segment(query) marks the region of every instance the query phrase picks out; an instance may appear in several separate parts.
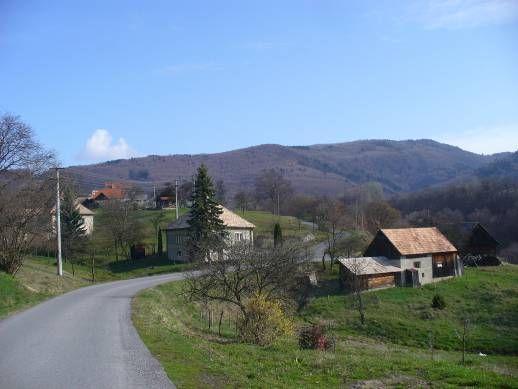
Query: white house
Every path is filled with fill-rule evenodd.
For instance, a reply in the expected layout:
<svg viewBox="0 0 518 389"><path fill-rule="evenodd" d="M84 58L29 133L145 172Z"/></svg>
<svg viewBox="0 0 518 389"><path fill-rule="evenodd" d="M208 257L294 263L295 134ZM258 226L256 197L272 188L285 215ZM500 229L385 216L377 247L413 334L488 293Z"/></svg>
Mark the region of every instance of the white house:
<svg viewBox="0 0 518 389"><path fill-rule="evenodd" d="M76 209L79 213L83 221L85 235L89 235L93 232L94 224L94 217L95 213L91 210L83 205L80 200L82 199L76 199L74 203ZM55 213L55 206L51 210L51 224L53 233L55 233L56 220Z"/></svg>
<svg viewBox="0 0 518 389"><path fill-rule="evenodd" d="M167 248L168 258L173 261L177 261L184 262L188 260L186 244L188 235L190 214L188 213L168 225L166 230L167 242ZM256 226L221 205L222 211L220 218L224 223L230 244L237 242L249 241L253 242L253 231Z"/></svg>

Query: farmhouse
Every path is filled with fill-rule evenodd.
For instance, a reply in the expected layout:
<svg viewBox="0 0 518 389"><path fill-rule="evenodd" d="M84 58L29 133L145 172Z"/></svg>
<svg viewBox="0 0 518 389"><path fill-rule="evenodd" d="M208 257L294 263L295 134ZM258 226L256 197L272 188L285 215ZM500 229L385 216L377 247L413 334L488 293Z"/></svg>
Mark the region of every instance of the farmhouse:
<svg viewBox="0 0 518 389"><path fill-rule="evenodd" d="M167 248L168 258L173 261L178 261L183 262L188 261L187 250L186 244L190 226L189 225L190 214L188 213L168 225L166 230L167 242ZM253 231L256 226L226 208L221 206L223 212L220 217L225 226L229 241L231 243L246 241L253 242Z"/></svg>
<svg viewBox="0 0 518 389"><path fill-rule="evenodd" d="M458 259L458 251L436 227L430 228L417 228L383 229L378 232L364 253L364 257L356 258L342 258L338 260L341 266L340 272L342 283L347 286L351 279L351 275L357 276L361 281L362 288L373 288L393 286L417 286L449 277L462 275L463 268L461 263Z"/></svg>
<svg viewBox="0 0 518 389"><path fill-rule="evenodd" d="M91 192L90 198L95 201L116 200L121 200L125 198L126 192L128 188L124 183L106 182L105 187L100 189L96 189Z"/></svg>

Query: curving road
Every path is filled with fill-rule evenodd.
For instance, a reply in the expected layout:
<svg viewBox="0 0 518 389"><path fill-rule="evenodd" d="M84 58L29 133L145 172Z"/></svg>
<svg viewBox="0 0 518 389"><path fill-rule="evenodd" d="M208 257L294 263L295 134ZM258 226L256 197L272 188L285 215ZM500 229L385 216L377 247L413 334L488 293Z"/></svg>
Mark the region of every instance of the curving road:
<svg viewBox="0 0 518 389"><path fill-rule="evenodd" d="M131 299L138 291L166 282L185 278L185 272L100 284L79 289L49 300L0 322L0 388L12 389L49 388L79 389L84 388L174 388L173 384L168 378L158 361L152 356L139 337L131 321Z"/></svg>
<svg viewBox="0 0 518 389"><path fill-rule="evenodd" d="M0 322L0 389L12 389L53 388L57 389L110 388L174 388L158 361L152 356L139 337L131 321L131 299L139 291L162 283L184 279L188 273L168 274L107 283L81 288L49 300ZM326 244L321 243L313 247L309 260L320 261Z"/></svg>

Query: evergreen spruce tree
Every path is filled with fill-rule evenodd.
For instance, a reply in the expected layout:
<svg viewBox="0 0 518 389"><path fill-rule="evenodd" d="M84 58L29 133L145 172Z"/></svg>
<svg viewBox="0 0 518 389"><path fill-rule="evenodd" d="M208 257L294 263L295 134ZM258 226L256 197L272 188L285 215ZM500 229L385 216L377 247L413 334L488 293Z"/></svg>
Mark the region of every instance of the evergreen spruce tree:
<svg viewBox="0 0 518 389"><path fill-rule="evenodd" d="M215 189L211 178L208 173L207 168L202 164L199 168L197 173L194 190L191 197L192 206L191 206L189 223L188 253L191 260L210 260L210 253L218 253L223 250L225 241L225 227L220 217L222 213L222 209L215 199Z"/></svg>
<svg viewBox="0 0 518 389"><path fill-rule="evenodd" d="M274 247L278 247L278 246L282 245L283 238L282 235L282 231L281 227L279 223L276 223L274 226Z"/></svg>
<svg viewBox="0 0 518 389"><path fill-rule="evenodd" d="M157 246L158 246L157 251L158 249L158 255L161 256L162 256L163 252L163 246L162 235L162 231L159 227L158 231Z"/></svg>
<svg viewBox="0 0 518 389"><path fill-rule="evenodd" d="M65 259L69 260L72 255L74 250L78 248L85 236L85 232L86 228L82 217L76 207L75 201L75 197L72 190L66 189L63 194L63 200L61 206L61 232Z"/></svg>

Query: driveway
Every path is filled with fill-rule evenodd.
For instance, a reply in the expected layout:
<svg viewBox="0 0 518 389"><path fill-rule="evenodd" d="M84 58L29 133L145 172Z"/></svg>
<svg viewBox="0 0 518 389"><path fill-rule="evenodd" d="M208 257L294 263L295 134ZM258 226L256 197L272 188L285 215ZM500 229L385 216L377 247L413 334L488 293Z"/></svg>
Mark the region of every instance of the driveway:
<svg viewBox="0 0 518 389"><path fill-rule="evenodd" d="M138 291L166 282L178 280L185 278L185 273L170 274L101 284L79 289L52 299L0 322L0 388L12 389L49 388L77 389L86 388L170 388L174 387L157 360L152 356L139 337L131 321L131 299Z"/></svg>

